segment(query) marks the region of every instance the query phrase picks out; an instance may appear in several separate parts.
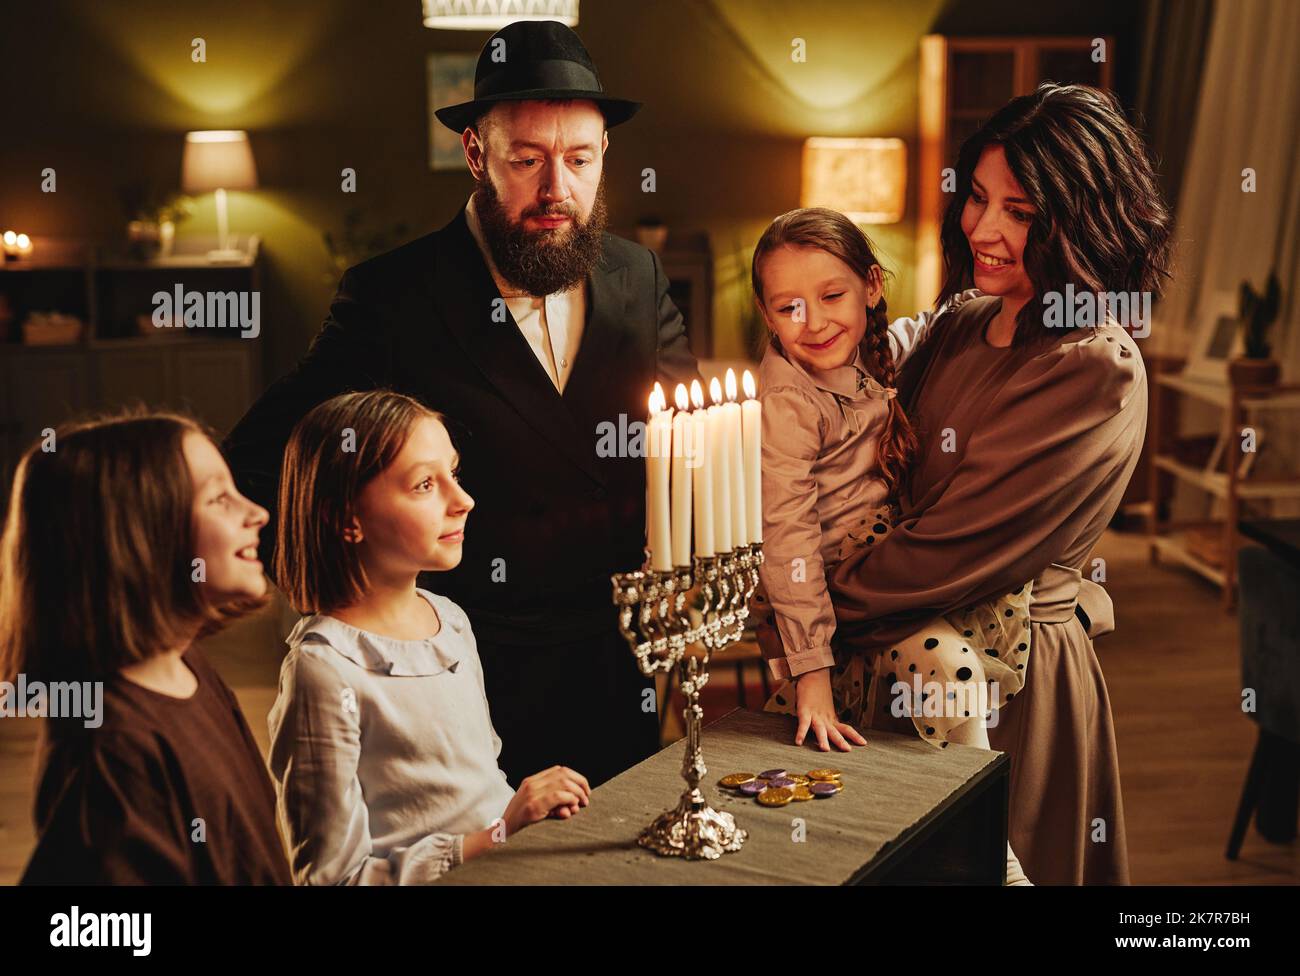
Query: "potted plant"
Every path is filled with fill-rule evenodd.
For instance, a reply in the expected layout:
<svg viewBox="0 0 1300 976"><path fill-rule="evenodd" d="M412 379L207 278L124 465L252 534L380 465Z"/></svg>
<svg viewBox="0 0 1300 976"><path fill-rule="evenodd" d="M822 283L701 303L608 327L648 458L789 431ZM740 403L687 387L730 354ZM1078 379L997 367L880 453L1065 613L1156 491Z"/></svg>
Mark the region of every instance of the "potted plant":
<svg viewBox="0 0 1300 976"><path fill-rule="evenodd" d="M1278 313L1280 305L1280 285L1276 272L1271 272L1262 295L1255 291L1249 281L1243 281L1240 290L1239 325L1243 337L1244 355L1229 361L1229 377L1235 387L1266 387L1276 384L1280 375L1280 365L1271 355L1268 332Z"/></svg>
<svg viewBox="0 0 1300 976"><path fill-rule="evenodd" d="M191 197L181 194L169 194L157 208L155 218L159 228L160 254L165 257L171 255L177 226L193 214L194 202Z"/></svg>
<svg viewBox="0 0 1300 976"><path fill-rule="evenodd" d="M345 212L343 233L340 237L329 230L322 231L322 237L330 262L330 269L324 273L324 280L333 285L343 272L362 261L391 249L407 237L409 229L406 222L398 222L388 229L368 230L362 226L365 222L361 208L352 208Z"/></svg>
<svg viewBox="0 0 1300 976"><path fill-rule="evenodd" d="M150 260L171 255L176 226L190 216L194 206L192 198L176 192L162 191L145 181L137 181L121 189L122 204L128 220L127 229L128 250L132 257L141 260Z"/></svg>

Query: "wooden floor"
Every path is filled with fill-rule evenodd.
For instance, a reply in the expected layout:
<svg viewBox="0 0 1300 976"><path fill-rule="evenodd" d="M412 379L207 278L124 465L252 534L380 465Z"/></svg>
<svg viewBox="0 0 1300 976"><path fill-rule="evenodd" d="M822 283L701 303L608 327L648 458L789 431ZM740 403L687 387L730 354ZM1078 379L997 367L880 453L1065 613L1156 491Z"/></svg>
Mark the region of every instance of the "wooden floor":
<svg viewBox="0 0 1300 976"><path fill-rule="evenodd" d="M1250 828L1239 861L1226 862L1223 853L1255 737L1255 726L1241 713L1237 619L1220 611L1216 590L1182 570L1150 565L1141 538L1108 531L1094 554L1107 560L1107 587L1116 605L1117 630L1096 643L1105 673L1117 725L1133 883L1138 884L1292 884L1300 882L1300 844L1272 845ZM266 716L274 698L286 619L273 609L207 642L204 649L236 690L258 742L266 749ZM30 812L32 763L39 720L0 720L0 883L12 884L20 874L33 841ZM711 712L732 707L737 699L733 669L716 667L709 689ZM749 706L762 707L753 677ZM666 736L677 735L678 724L670 723Z"/></svg>

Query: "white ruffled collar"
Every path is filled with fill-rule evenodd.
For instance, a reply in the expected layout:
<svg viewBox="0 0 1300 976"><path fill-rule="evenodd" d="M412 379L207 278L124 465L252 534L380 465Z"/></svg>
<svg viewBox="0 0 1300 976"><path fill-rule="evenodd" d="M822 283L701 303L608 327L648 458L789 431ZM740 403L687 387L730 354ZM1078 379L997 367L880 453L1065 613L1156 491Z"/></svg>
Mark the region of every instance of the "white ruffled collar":
<svg viewBox="0 0 1300 976"><path fill-rule="evenodd" d="M443 597L418 588L417 592L433 605L442 624L438 635L418 640L401 640L365 631L328 614L314 614L301 618L285 642L292 648L304 643L325 645L365 670L397 676L427 676L455 670L466 651L469 631L469 621L459 606Z"/></svg>

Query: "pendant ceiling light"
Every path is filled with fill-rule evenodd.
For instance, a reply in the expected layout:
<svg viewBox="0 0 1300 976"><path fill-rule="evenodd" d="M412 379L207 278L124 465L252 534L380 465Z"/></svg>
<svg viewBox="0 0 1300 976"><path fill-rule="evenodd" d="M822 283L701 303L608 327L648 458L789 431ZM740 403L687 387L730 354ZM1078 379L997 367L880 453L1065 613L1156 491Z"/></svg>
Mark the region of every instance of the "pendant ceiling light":
<svg viewBox="0 0 1300 976"><path fill-rule="evenodd" d="M571 27L577 27L579 0L423 0L423 25L429 28L455 30L496 31L510 23L520 21L557 21Z"/></svg>

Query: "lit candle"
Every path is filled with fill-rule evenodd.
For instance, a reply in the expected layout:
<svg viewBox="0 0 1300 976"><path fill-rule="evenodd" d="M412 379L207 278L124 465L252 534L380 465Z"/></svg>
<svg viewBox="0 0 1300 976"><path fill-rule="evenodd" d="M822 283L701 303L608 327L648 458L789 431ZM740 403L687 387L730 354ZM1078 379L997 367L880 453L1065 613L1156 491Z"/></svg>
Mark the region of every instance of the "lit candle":
<svg viewBox="0 0 1300 976"><path fill-rule="evenodd" d="M32 252L32 243L28 235L24 233L17 233L15 243L15 256L23 258L27 258L31 256Z"/></svg>
<svg viewBox="0 0 1300 976"><path fill-rule="evenodd" d="M693 478L695 545L695 556L710 557L715 554L714 541L714 509L713 466L708 431L709 418L704 406L703 392L699 380L693 380L691 386L691 401L695 409L691 413L693 440L692 445L695 467Z"/></svg>
<svg viewBox="0 0 1300 976"><path fill-rule="evenodd" d="M17 245L17 234L11 230L6 230L1 239L3 244L3 253L7 258L16 255Z"/></svg>
<svg viewBox="0 0 1300 976"><path fill-rule="evenodd" d="M732 551L732 521L730 500L730 452L726 437L725 423L722 404L722 389L717 378L713 377L710 382L710 394L713 404L707 409L708 419L707 437L710 447L713 468L714 530L714 548L718 554Z"/></svg>
<svg viewBox="0 0 1300 976"><path fill-rule="evenodd" d="M743 436L746 510L749 525L748 537L751 544L762 543L761 460L761 403L756 397L756 384L749 370L744 370L743 384L746 400L741 404Z"/></svg>
<svg viewBox="0 0 1300 976"><path fill-rule="evenodd" d="M689 404L687 390L684 384L679 383L674 391L677 410L672 422L671 501L671 526L673 563L675 567L687 567L691 565L692 495L692 473L688 465L688 438L692 436L692 422L688 410Z"/></svg>
<svg viewBox="0 0 1300 976"><path fill-rule="evenodd" d="M734 370L729 368L725 375L725 387L728 402L723 406L723 416L726 427L727 447L729 458L728 464L733 546L737 549L748 544L748 522L746 516L745 478L743 455L741 408L736 401L737 385Z"/></svg>
<svg viewBox="0 0 1300 976"><path fill-rule="evenodd" d="M650 398L650 417L647 427L647 537L651 555L651 569L657 571L669 571L673 568L670 508L670 474L672 418L661 388L657 382Z"/></svg>

